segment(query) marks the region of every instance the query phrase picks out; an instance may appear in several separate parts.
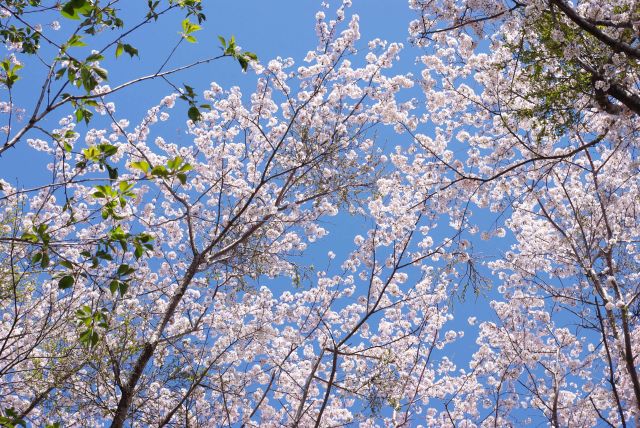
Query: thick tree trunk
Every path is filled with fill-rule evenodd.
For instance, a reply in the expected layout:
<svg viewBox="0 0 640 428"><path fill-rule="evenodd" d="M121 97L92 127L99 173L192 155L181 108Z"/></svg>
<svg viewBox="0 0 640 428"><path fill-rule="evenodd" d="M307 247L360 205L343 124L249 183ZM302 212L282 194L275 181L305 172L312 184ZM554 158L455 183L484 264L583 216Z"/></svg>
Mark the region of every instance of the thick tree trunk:
<svg viewBox="0 0 640 428"><path fill-rule="evenodd" d="M133 369L128 378L126 383L122 388L122 394L110 428L119 428L123 427L131 406L137 385L142 375L147 364L154 354L161 336L170 320L174 314L188 287L197 271L197 268L200 263L200 257L195 257L182 280L179 288L172 297L169 305L161 321L156 328L150 340L145 343L142 351L135 363Z"/></svg>

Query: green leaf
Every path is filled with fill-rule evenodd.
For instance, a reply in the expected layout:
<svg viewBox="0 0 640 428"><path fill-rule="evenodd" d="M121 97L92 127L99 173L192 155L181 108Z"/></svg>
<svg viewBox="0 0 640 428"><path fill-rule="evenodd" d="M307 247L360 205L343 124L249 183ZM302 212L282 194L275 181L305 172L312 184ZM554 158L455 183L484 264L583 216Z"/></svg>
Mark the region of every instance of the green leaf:
<svg viewBox="0 0 640 428"><path fill-rule="evenodd" d="M117 271L118 275L123 276L129 275L131 273L135 271L135 269L126 264L121 264L118 269Z"/></svg>
<svg viewBox="0 0 640 428"><path fill-rule="evenodd" d="M182 33L183 37L189 42L191 43L195 43L196 39L191 34L197 31L201 30L201 26L198 25L190 22L188 18L187 18L183 20L181 24L183 32Z"/></svg>
<svg viewBox="0 0 640 428"><path fill-rule="evenodd" d="M118 148L116 146L109 144L100 144L98 147L101 152L106 156L111 156L117 153Z"/></svg>
<svg viewBox="0 0 640 428"><path fill-rule="evenodd" d="M92 69L98 76L105 80L109 79L108 78L108 71L103 68L95 66Z"/></svg>
<svg viewBox="0 0 640 428"><path fill-rule="evenodd" d="M120 281L116 280L112 280L110 283L109 288L112 294L114 294L118 291L120 283Z"/></svg>
<svg viewBox="0 0 640 428"><path fill-rule="evenodd" d="M193 88L193 87L190 86L185 84L184 87L187 93L187 97L192 98L196 97L195 96L195 92Z"/></svg>
<svg viewBox="0 0 640 428"><path fill-rule="evenodd" d="M122 192L126 192L132 188L133 188L133 184L131 184L126 181L123 181L119 183L119 190Z"/></svg>
<svg viewBox="0 0 640 428"><path fill-rule="evenodd" d="M61 14L66 18L70 19L79 20L80 18L78 14L75 11L71 2L70 2L66 4L65 4L61 10Z"/></svg>
<svg viewBox="0 0 640 428"><path fill-rule="evenodd" d="M188 116L192 121L196 122L200 120L201 116L201 114L197 107L193 106L189 108L188 112Z"/></svg>
<svg viewBox="0 0 640 428"><path fill-rule="evenodd" d="M146 174L149 170L150 166L148 162L144 161L140 161L138 162L132 162L131 165L132 168L137 169L145 173Z"/></svg>
<svg viewBox="0 0 640 428"><path fill-rule="evenodd" d="M243 56L239 56L238 59L238 61L240 65L242 70L246 72L249 62L247 58Z"/></svg>
<svg viewBox="0 0 640 428"><path fill-rule="evenodd" d="M160 177L167 177L168 175L168 173L165 167L161 165L157 165L159 166L155 166L151 171L151 175L157 176Z"/></svg>
<svg viewBox="0 0 640 428"><path fill-rule="evenodd" d="M66 289L71 288L74 284L75 281L73 276L69 275L66 275L60 279L58 283L58 287L61 289Z"/></svg>
<svg viewBox="0 0 640 428"><path fill-rule="evenodd" d="M48 267L50 263L50 259L48 253L44 252L43 251L42 256L40 263L41 267L44 268Z"/></svg>
<svg viewBox="0 0 640 428"><path fill-rule="evenodd" d="M67 43L69 46L75 47L79 47L86 46L88 45L82 41L82 36L78 35L74 35L73 34Z"/></svg>
<svg viewBox="0 0 640 428"><path fill-rule="evenodd" d="M15 428L19 426L26 428L26 423L23 419L19 417L19 413L12 407L10 408L5 408L4 413L0 412L0 427L7 428Z"/></svg>
<svg viewBox="0 0 640 428"><path fill-rule="evenodd" d="M133 56L139 56L138 54L138 50L132 46L128 44L124 44L123 46L126 53L130 55L131 58L133 58Z"/></svg>
<svg viewBox="0 0 640 428"><path fill-rule="evenodd" d="M92 316L92 311L90 306L86 305L76 311L76 315L79 319L83 321Z"/></svg>
<svg viewBox="0 0 640 428"><path fill-rule="evenodd" d="M71 0L62 7L61 12L62 16L67 18L76 20L80 19L80 14L85 15L89 13L94 6L87 0Z"/></svg>
<svg viewBox="0 0 640 428"><path fill-rule="evenodd" d="M85 123L88 124L90 121L93 115L93 113L85 109L83 109L83 118ZM97 86L97 83L96 84Z"/></svg>
<svg viewBox="0 0 640 428"><path fill-rule="evenodd" d="M64 74L67 70L66 66L65 68L62 68L57 71L56 70L55 76L56 80L60 79Z"/></svg>
<svg viewBox="0 0 640 428"><path fill-rule="evenodd" d="M80 75L82 83L82 85L86 91L88 93L96 87L98 83L94 76L93 76L88 68L84 67L80 69Z"/></svg>
<svg viewBox="0 0 640 428"><path fill-rule="evenodd" d="M121 247L123 251L127 251L128 248L126 240L120 240L119 242ZM124 207L124 205L120 205L123 207Z"/></svg>
<svg viewBox="0 0 640 428"><path fill-rule="evenodd" d="M170 170L175 170L182 164L183 160L180 156L177 156L177 157L167 162L167 165Z"/></svg>
<svg viewBox="0 0 640 428"><path fill-rule="evenodd" d="M75 117L77 122L80 122L84 117L84 110L82 109L78 109L73 113L75 113Z"/></svg>
<svg viewBox="0 0 640 428"><path fill-rule="evenodd" d="M108 165L105 165L108 171L109 178L112 180L116 180L118 177L118 172L117 168L114 168Z"/></svg>
<svg viewBox="0 0 640 428"><path fill-rule="evenodd" d="M99 340L99 336L97 332L96 333L93 329L90 329L86 330L81 333L79 338L81 343L82 343L86 346L90 347L90 348L95 346L98 342Z"/></svg>
<svg viewBox="0 0 640 428"><path fill-rule="evenodd" d="M31 233L25 233L22 235L22 239L33 243L37 243L38 241L38 237L35 235Z"/></svg>
<svg viewBox="0 0 640 428"><path fill-rule="evenodd" d="M96 252L96 257L100 258L101 259L110 261L113 260L113 257L108 253L102 250Z"/></svg>
<svg viewBox="0 0 640 428"><path fill-rule="evenodd" d="M136 243L135 245L134 256L137 258L135 259L140 259L144 253L144 248L138 243Z"/></svg>
<svg viewBox="0 0 640 428"><path fill-rule="evenodd" d="M130 285L126 282L120 282L119 291L121 296L123 296L127 293L129 286Z"/></svg>
<svg viewBox="0 0 640 428"><path fill-rule="evenodd" d="M115 53L115 57L117 58L122 55L122 54L124 51L124 46L120 43L118 43L116 49Z"/></svg>
<svg viewBox="0 0 640 428"><path fill-rule="evenodd" d="M153 236L149 235L150 234L142 233L144 234L140 234L139 237L142 242L149 242L154 240Z"/></svg>
<svg viewBox="0 0 640 428"><path fill-rule="evenodd" d="M84 60L87 62L100 61L104 59L104 56L98 53L95 53L90 55Z"/></svg>

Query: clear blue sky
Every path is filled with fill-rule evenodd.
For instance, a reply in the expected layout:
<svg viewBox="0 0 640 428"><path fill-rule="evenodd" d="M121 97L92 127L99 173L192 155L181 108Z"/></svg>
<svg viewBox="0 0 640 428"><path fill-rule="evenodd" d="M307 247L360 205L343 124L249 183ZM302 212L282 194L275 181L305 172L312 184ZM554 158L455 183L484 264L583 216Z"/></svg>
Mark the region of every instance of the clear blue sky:
<svg viewBox="0 0 640 428"><path fill-rule="evenodd" d="M203 0L207 20L197 34L198 42L194 44L182 43L165 68L175 67L220 53L218 34L228 39L232 34L243 49L256 53L264 63L277 56L292 57L298 64L309 50L314 50L317 41L314 29L316 12L322 8L320 1L284 0L269 2L255 0L229 1ZM115 61L113 46L105 55L104 67L110 71L108 82L112 87L136 77L154 73L165 60L179 39L181 12L176 12L135 32L125 40L139 50L140 57L131 59L125 54ZM374 37L403 42L407 39L407 24L412 16L404 0L355 0L349 13L358 13L361 18L362 45L366 48L366 41ZM198 67L170 78L177 87L186 83L200 93L214 81L226 88L236 84L248 95L255 86L255 75L251 72L244 74L231 58ZM117 116L129 118L133 124L144 115L148 107L155 105L164 96L174 90L166 83L158 80L143 83L125 90L115 98L117 105ZM35 57L26 57L21 79L15 86L16 105L26 107L28 115L42 82L44 70ZM147 10L146 1L122 1L118 4L127 29L139 22ZM61 43L67 39L68 31L77 22L68 20L53 12L41 24L45 26L54 19L61 21L63 29L57 33L49 33L56 42ZM0 160L5 179L22 175L22 165ZM80 58L91 49L102 46L112 40L113 34L109 34L84 48L74 48ZM30 162L38 159L32 151L24 152L18 148L19 155L11 157L28 157ZM44 41L42 51L45 57L51 57L52 52ZM82 124L77 127L79 132L88 129ZM339 2L333 1L327 15ZM414 52L405 57L413 62ZM51 130L56 124L51 121L47 125ZM21 177L25 186L30 183Z"/></svg>

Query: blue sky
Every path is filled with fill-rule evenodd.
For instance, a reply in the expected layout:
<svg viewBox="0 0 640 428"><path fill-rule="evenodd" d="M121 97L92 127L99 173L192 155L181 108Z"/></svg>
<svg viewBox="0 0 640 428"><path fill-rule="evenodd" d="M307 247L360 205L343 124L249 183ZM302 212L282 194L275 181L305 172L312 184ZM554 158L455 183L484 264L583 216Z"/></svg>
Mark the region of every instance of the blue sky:
<svg viewBox="0 0 640 428"><path fill-rule="evenodd" d="M319 1L282 0L271 2L252 0L229 2L206 0L203 3L207 19L202 25L203 29L196 34L198 40L195 44L182 43L164 69L176 67L220 53L218 35L228 38L234 34L237 43L245 50L255 52L264 63L275 57L292 57L298 64L309 50L313 50L317 42L314 29L316 11L323 9ZM180 23L184 13L175 12L131 34L125 41L139 49L139 57L130 58L124 53L118 60L114 58L115 46L106 52L102 65L110 71L108 83L113 87L134 78L156 72L180 38ZM349 13L356 13L361 16L361 28L363 48L369 39L376 37L405 43L407 36L407 24L412 16L404 1L375 0L356 0ZM242 73L237 63L227 58L186 71L169 79L177 86L191 85L198 94L208 87L210 82L215 81L226 88L237 84L247 96L255 87L255 76L252 72ZM158 80L145 82L124 90L117 98L117 116L129 118L133 124L145 114L146 110L173 90L167 83ZM42 81L44 70L35 57L24 57L25 67L15 88L16 105L28 108L33 105ZM139 22L148 10L144 1L123 1L119 5L126 30ZM63 43L76 22L67 20L56 13L43 16L40 23L44 26L56 19L64 26L60 32L49 32L55 42ZM100 35L85 48L74 48L79 57L89 54L89 50L103 47L114 35ZM2 164L5 178L20 175L21 169L17 163ZM51 57L52 51L44 41L41 50L45 58ZM25 153L18 149L20 158L27 155L32 162L33 152ZM77 131L87 130L86 126L80 124Z"/></svg>

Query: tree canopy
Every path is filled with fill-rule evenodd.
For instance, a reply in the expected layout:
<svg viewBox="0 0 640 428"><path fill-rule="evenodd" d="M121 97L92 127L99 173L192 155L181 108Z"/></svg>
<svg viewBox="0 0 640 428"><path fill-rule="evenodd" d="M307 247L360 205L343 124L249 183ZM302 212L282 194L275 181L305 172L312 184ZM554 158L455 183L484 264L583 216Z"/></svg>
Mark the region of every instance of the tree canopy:
<svg viewBox="0 0 640 428"><path fill-rule="evenodd" d="M190 62L171 66L181 48L201 41L213 4L196 0L154 0L130 10L119 0L13 0L0 3L0 127L0 426L198 426L397 426L470 427L547 425L632 427L640 424L640 158L640 0L409 0L412 19L395 40L362 39L356 2L320 3L313 23L317 40L304 58L269 58L241 48L233 35L221 35ZM215 71L220 61L231 61L254 80L252 92L214 83L203 87L181 80L184 72L206 66ZM136 33L178 31L159 69L139 74L127 61L151 59L135 42ZM117 106L139 109L140 120L123 117ZM144 89L149 82L162 82L165 94ZM186 137L174 139L166 124L179 128ZM20 163L22 178L3 172Z"/></svg>

